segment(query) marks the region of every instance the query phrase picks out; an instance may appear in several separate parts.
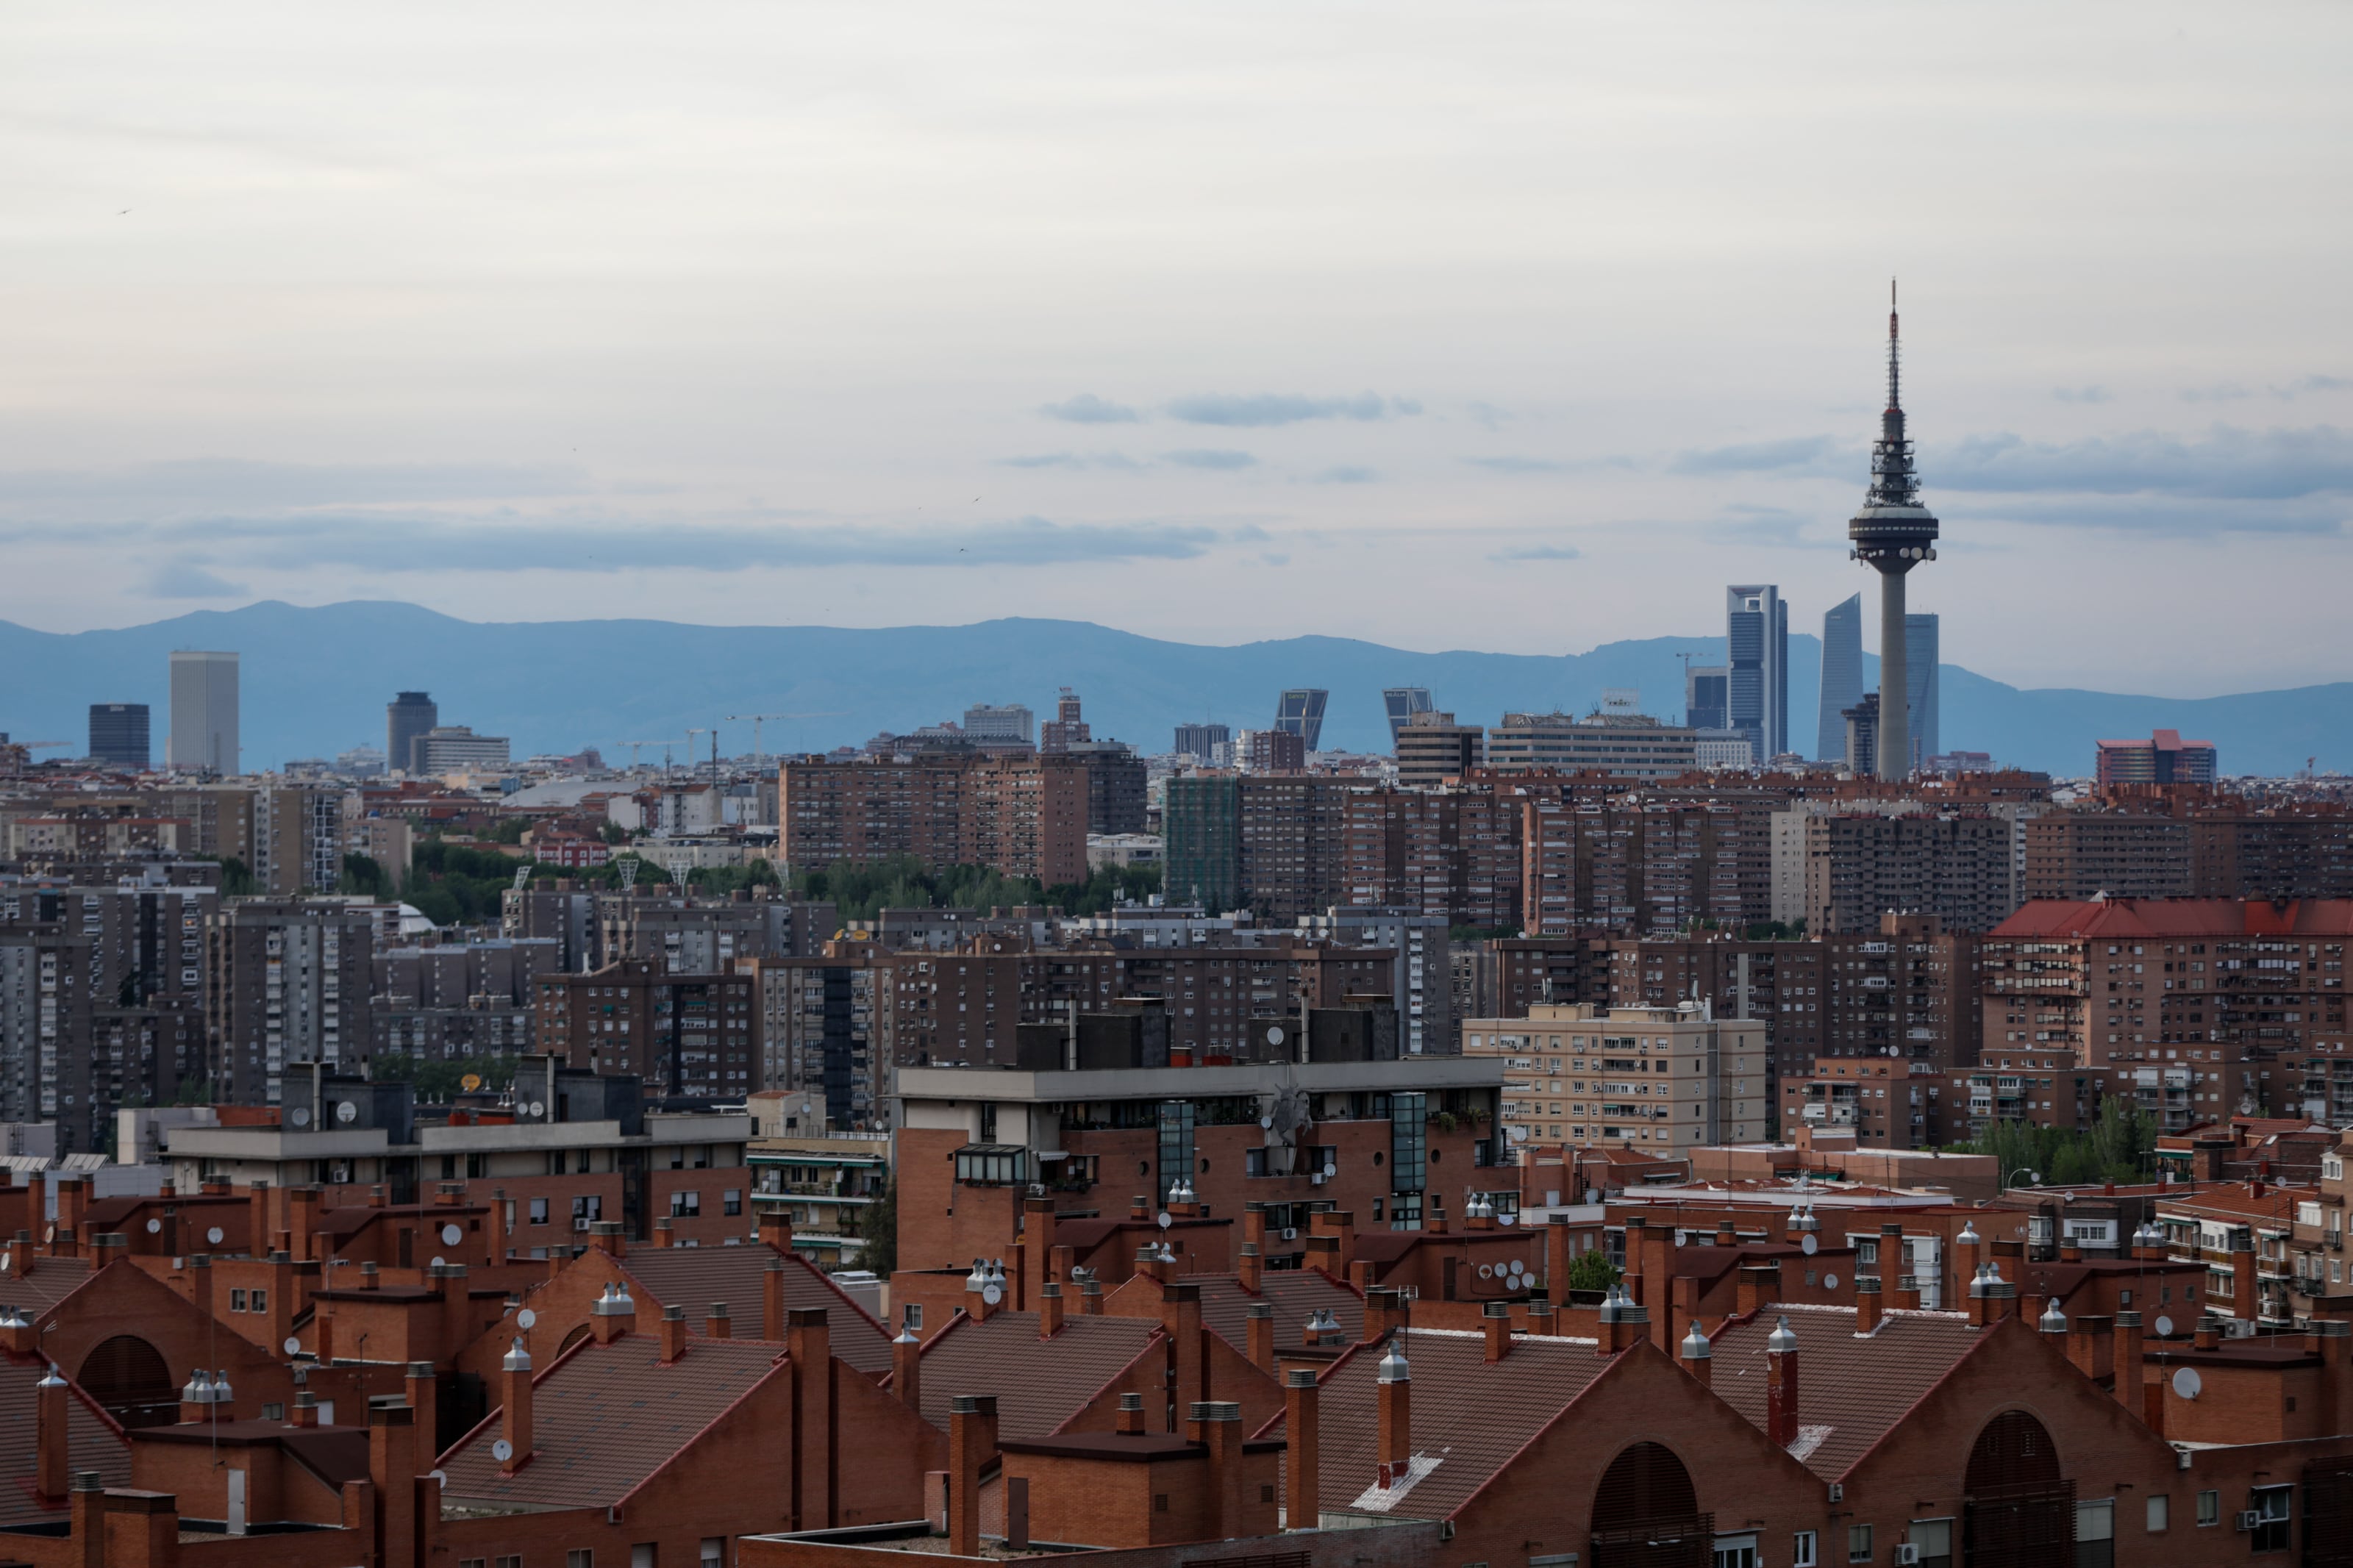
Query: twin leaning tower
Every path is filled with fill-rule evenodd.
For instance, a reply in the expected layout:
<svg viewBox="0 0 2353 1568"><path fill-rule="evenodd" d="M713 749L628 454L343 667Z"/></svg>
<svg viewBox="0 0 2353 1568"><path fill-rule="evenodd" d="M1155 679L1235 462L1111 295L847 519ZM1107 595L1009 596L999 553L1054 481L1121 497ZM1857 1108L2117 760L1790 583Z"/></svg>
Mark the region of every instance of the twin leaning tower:
<svg viewBox="0 0 2353 1568"><path fill-rule="evenodd" d="M1892 282L1888 348L1888 388L1880 437L1873 445L1871 483L1862 506L1850 521L1851 555L1881 574L1881 658L1876 767L1878 778L1901 781L1909 774L1910 750L1905 626L1907 574L1922 562L1935 560L1939 526L1936 518L1918 502L1919 480L1900 402L1898 321Z"/></svg>

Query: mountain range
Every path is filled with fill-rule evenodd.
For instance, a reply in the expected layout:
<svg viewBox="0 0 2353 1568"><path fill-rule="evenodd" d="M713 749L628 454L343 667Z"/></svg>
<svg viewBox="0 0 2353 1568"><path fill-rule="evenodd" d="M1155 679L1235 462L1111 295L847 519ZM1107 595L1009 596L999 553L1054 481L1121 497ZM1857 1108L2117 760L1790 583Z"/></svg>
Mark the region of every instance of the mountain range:
<svg viewBox="0 0 2353 1568"><path fill-rule="evenodd" d="M1082 621L1007 618L953 627L711 626L649 620L472 623L402 603L364 601L306 608L271 601L123 628L57 635L0 621L0 733L69 743L42 755L80 754L90 702L148 702L159 762L168 722L167 653L176 648L232 649L241 654L243 762L250 770L384 741L384 707L399 689L429 690L444 722L511 737L516 756L597 746L610 762L629 756L628 741L671 742L682 761L688 731L756 712L794 715L762 726L765 752L819 750L955 718L974 702L1022 702L1050 719L1059 688L1075 688L1095 734L1165 751L1176 722L1210 718L1240 728L1269 725L1284 687L1327 688L1326 749L1387 750L1382 687L1423 686L1462 721L1493 723L1506 710L1590 711L1608 689L1637 689L1646 710L1680 720L1684 661L1723 663L1722 637L1626 639L1565 656L1408 651L1345 637L1299 637L1222 647L1154 639ZM2347 763L2329 744L2353 733L2353 681L2195 700L2009 686L1950 664L1941 666L1941 744L2069 777L2091 772L2094 741L2168 728L2217 742L2225 772L2274 774ZM1790 637L1790 733L1797 750L1814 748L1820 648L1815 637ZM749 723L725 723L720 749L732 756L753 749Z"/></svg>

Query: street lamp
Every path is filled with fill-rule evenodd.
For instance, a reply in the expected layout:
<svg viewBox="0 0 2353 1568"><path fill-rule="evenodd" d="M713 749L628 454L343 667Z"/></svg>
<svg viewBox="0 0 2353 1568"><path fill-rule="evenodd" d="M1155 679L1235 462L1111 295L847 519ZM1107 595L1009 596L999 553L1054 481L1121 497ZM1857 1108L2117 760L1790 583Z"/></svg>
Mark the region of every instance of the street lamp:
<svg viewBox="0 0 2353 1568"><path fill-rule="evenodd" d="M2039 1185L2042 1177L2039 1173L2026 1167L2019 1167L2007 1174L2002 1184L2007 1187L2012 1184L2012 1178L2021 1174L2027 1177L2029 1185Z"/></svg>

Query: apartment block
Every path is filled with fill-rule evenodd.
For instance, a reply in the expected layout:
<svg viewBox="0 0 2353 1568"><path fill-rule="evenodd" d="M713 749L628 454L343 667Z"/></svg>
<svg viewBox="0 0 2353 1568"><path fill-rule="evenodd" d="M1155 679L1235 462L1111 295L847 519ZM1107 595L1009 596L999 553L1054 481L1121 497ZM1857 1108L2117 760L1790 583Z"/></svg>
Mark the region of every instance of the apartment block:
<svg viewBox="0 0 2353 1568"><path fill-rule="evenodd" d="M756 989L752 977L735 973L673 974L651 959L621 959L584 974L544 975L536 981L536 1047L575 1068L638 1076L652 1096L741 1100L758 1086L760 1026Z"/></svg>
<svg viewBox="0 0 2353 1568"><path fill-rule="evenodd" d="M867 1131L887 1127L891 1023L897 967L890 952L870 943L832 942L822 955L739 960L733 967L755 985L759 1020L760 1089L807 1097L821 1113L825 1126L836 1131Z"/></svg>
<svg viewBox="0 0 2353 1568"><path fill-rule="evenodd" d="M1412 712L1393 724L1398 785L1408 789L1432 789L1480 768L1484 761L1484 732L1480 726L1457 723L1452 713L1424 710Z"/></svg>
<svg viewBox="0 0 2353 1568"><path fill-rule="evenodd" d="M1505 1069L1498 1122L1510 1146L1563 1142L1675 1157L1696 1146L1760 1141L1766 1136L1771 1105L1765 1026L1759 1019L1718 1020L1704 1003L1661 1007L1539 1003L1524 1018L1465 1020L1465 1058L1501 1058Z"/></svg>
<svg viewBox="0 0 2353 1568"><path fill-rule="evenodd" d="M786 761L780 771L779 810L783 855L793 869L818 869L839 861L874 861L909 855L929 865L977 864L1051 885L1084 880L1089 781L1084 760L1058 753L971 757L926 752L907 758L837 763L816 757Z"/></svg>
<svg viewBox="0 0 2353 1568"><path fill-rule="evenodd" d="M377 918L370 907L335 899L259 899L227 905L205 920L206 993L215 1096L226 1103L277 1105L284 1072L290 1065L314 1063L332 1068L358 1067L373 1041L370 1005Z"/></svg>
<svg viewBox="0 0 2353 1568"><path fill-rule="evenodd" d="M1517 804L1493 788L1448 788L1434 790L1361 789L1345 797L1345 878L1346 901L1359 905L1412 909L1455 924L1493 929L1517 925L1520 879Z"/></svg>
<svg viewBox="0 0 2353 1568"><path fill-rule="evenodd" d="M1988 931L2016 910L2012 821L1993 814L1890 815L1857 813L1805 816L1807 930L1812 933L1870 931L1886 912L1935 914L1948 930Z"/></svg>

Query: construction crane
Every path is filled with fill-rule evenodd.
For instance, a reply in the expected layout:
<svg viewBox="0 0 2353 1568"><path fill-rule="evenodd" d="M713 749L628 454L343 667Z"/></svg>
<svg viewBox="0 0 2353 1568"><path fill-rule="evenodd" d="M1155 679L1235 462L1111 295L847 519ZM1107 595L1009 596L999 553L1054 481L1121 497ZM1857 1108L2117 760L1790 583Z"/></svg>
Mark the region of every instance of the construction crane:
<svg viewBox="0 0 2353 1568"><path fill-rule="evenodd" d="M630 748L632 753L631 770L633 773L638 770L639 751L641 747L660 746L666 747L679 743L674 740L630 740L616 742Z"/></svg>
<svg viewBox="0 0 2353 1568"><path fill-rule="evenodd" d="M762 746L760 726L764 721L797 721L848 716L843 712L792 712L724 716L726 721L749 721L754 726L754 763L755 769L765 755Z"/></svg>
<svg viewBox="0 0 2353 1568"><path fill-rule="evenodd" d="M74 742L62 741L18 742L0 740L0 753L14 750L22 750L24 764L28 765L32 760L31 752L42 750L73 747Z"/></svg>
<svg viewBox="0 0 2353 1568"><path fill-rule="evenodd" d="M700 771L701 764L696 757L693 737L708 733L712 738L712 775L715 782L718 776L717 748L717 728L690 727L687 731L690 759L690 776Z"/></svg>

